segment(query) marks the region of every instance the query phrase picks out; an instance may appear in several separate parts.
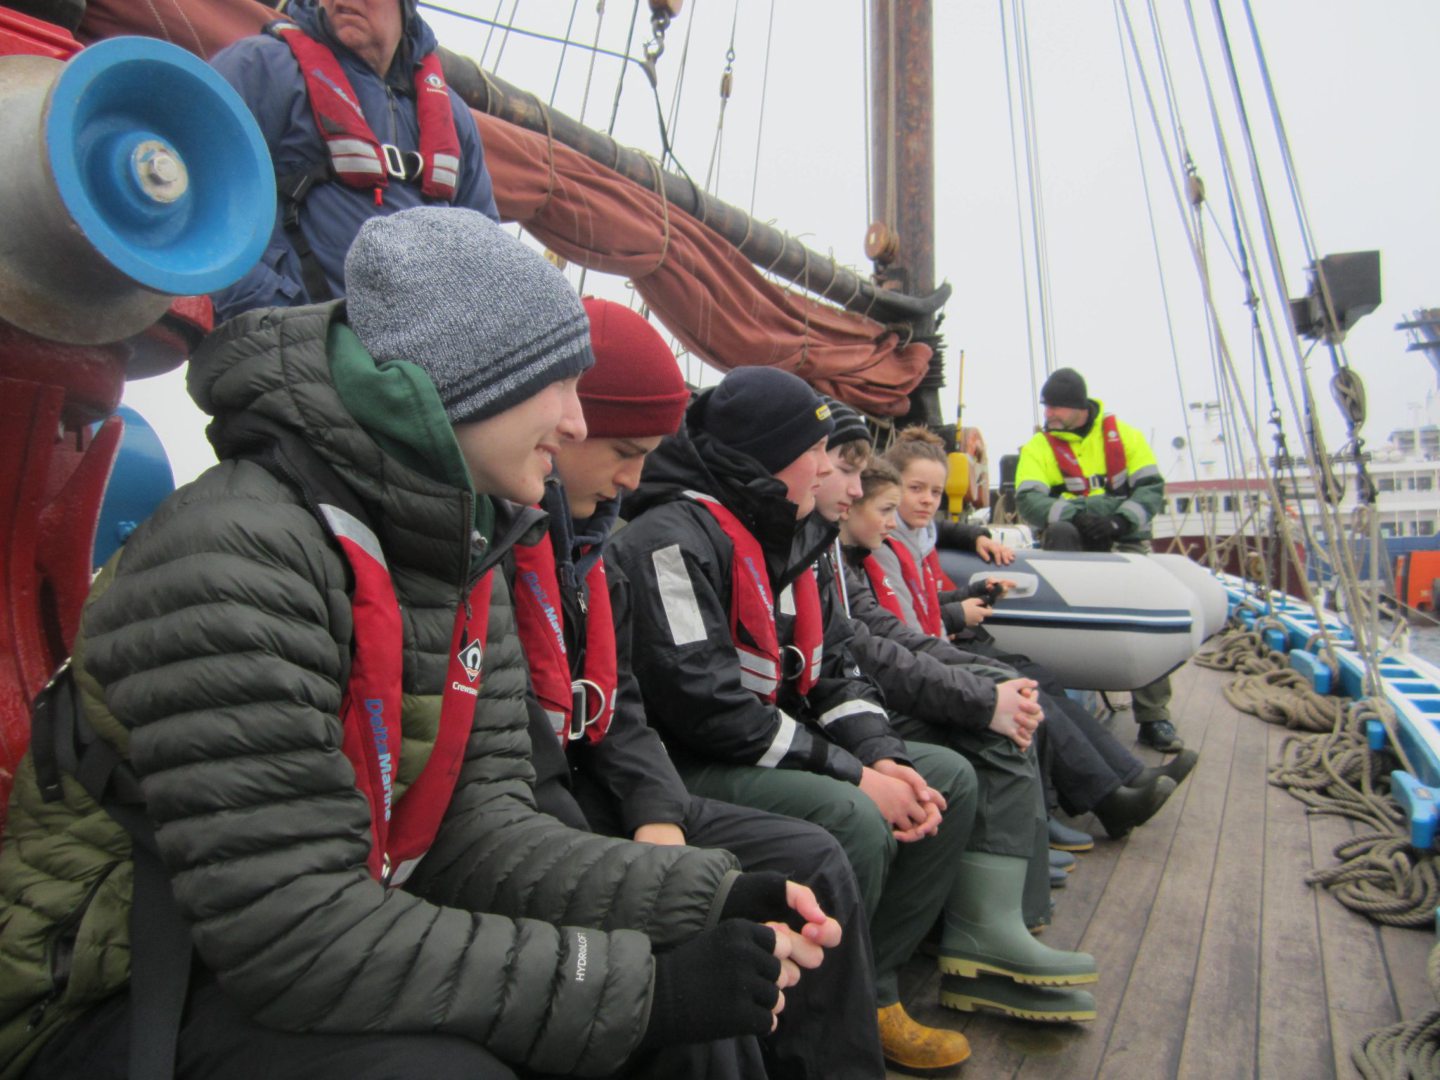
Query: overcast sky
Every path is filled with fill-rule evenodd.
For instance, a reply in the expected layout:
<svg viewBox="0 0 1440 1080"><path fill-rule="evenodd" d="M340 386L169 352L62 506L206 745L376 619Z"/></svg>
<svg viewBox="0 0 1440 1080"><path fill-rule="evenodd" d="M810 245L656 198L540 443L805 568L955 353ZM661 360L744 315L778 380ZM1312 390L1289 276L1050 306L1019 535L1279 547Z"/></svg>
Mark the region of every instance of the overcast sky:
<svg viewBox="0 0 1440 1080"><path fill-rule="evenodd" d="M1352 331L1346 347L1369 392L1370 418L1363 433L1374 443L1410 419L1436 385L1431 369L1392 326L1418 307L1440 304L1435 255L1440 236L1433 112L1440 95L1440 4L1432 0L1253 0L1318 250L1322 253L1379 248L1385 302ZM1041 166L1054 362L1081 370L1095 396L1152 436L1164 466L1184 422L1127 100L1114 7L1103 0L1033 0L1025 5ZM689 174L702 183L712 163L722 69L735 25L734 83L712 192L754 212L816 248L864 270L863 237L868 222L862 26L866 4L800 0L690 0L671 29L660 67L660 100L670 114L689 36L673 142ZM966 420L984 430L993 457L1021 443L1031 431L1033 405L999 3L977 0L935 2L937 277L955 286L944 324L951 378L942 396L947 417L954 414L959 354L964 350ZM1183 3L1166 0L1161 30L1176 90L1177 113L1220 223L1205 215L1215 293L1247 385L1254 369L1240 283L1222 246L1231 242L1222 171ZM1186 399L1216 396L1198 281L1144 102L1139 118ZM549 101L562 111L578 117L589 65L588 54L513 34L504 39L479 25L426 9L441 41ZM1261 171L1270 194L1291 295L1303 293L1305 263L1240 3L1222 0L1253 126L1265 148ZM202 423L175 376L132 384L127 399L160 429L182 481L209 464ZM654 98L633 64L624 86L616 135L621 141L658 154ZM1208 1L1194 0L1205 56L1224 116L1234 116ZM514 26L559 35L573 8L561 0L532 0L514 11ZM619 63L603 56L595 63L586 123L608 125ZM609 0L602 21L601 44L623 51L631 5ZM1317 348L1310 372L1332 435L1341 430L1327 392L1330 358ZM1161 93L1147 9L1129 0L1154 92ZM509 22L514 0L456 0L447 7ZM596 35L596 3L577 3L571 39L588 42ZM1236 127L1227 130L1254 229L1260 227ZM585 291L624 298L624 282L590 274ZM643 15L629 52L636 56L648 34ZM693 359L691 378L714 381ZM1039 324L1032 321L1040 378ZM1276 358L1295 372L1289 351Z"/></svg>

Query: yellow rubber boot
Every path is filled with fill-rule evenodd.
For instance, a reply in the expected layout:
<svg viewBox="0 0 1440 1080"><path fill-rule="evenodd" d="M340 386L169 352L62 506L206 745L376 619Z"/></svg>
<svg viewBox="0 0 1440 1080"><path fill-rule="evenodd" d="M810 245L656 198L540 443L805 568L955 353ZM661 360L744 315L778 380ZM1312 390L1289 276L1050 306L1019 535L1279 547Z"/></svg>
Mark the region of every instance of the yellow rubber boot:
<svg viewBox="0 0 1440 1080"><path fill-rule="evenodd" d="M958 1032L921 1025L907 1014L902 1004L898 1002L878 1010L878 1024L884 1058L890 1068L914 1075L927 1075L955 1068L970 1057L970 1046L964 1035Z"/></svg>

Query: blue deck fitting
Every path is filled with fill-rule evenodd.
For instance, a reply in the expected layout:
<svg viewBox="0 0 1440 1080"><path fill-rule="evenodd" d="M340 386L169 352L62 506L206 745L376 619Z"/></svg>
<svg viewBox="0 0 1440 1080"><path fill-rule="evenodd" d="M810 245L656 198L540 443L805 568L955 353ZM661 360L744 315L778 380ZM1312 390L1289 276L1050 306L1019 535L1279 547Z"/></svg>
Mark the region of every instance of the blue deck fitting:
<svg viewBox="0 0 1440 1080"><path fill-rule="evenodd" d="M1262 637L1265 645L1273 652L1285 652L1287 648L1287 635L1283 630L1271 627L1264 631Z"/></svg>
<svg viewBox="0 0 1440 1080"><path fill-rule="evenodd" d="M1378 720L1372 719L1366 721L1365 725L1368 748L1373 752L1378 752L1386 748L1387 742L1387 735L1384 725Z"/></svg>
<svg viewBox="0 0 1440 1080"><path fill-rule="evenodd" d="M1330 667L1313 654L1299 649L1292 649L1289 653L1289 666L1307 678L1315 692L1321 694L1330 694L1332 687L1332 672Z"/></svg>
<svg viewBox="0 0 1440 1080"><path fill-rule="evenodd" d="M1435 791L1419 782L1407 772L1397 770L1391 773L1393 795L1405 810L1410 821L1412 845L1421 850L1428 850L1434 843L1438 816Z"/></svg>

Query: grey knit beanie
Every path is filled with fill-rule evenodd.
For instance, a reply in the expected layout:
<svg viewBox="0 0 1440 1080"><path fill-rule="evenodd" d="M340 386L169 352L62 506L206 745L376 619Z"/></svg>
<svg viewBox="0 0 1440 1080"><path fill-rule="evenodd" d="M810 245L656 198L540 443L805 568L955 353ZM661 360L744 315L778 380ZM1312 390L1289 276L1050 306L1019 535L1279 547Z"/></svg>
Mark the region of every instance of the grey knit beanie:
<svg viewBox="0 0 1440 1080"><path fill-rule="evenodd" d="M593 364L588 318L576 293L559 271L484 215L466 208L420 207L365 221L345 260L348 322L375 361L406 360L422 368L433 381L451 424L487 419L523 401L554 381L579 376Z"/></svg>

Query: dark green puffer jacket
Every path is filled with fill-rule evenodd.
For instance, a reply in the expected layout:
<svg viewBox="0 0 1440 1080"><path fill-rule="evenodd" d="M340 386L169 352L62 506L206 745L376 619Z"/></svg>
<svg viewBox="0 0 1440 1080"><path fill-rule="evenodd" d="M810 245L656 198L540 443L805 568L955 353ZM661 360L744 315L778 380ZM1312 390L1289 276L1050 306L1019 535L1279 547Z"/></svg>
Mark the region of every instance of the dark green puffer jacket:
<svg viewBox="0 0 1440 1080"><path fill-rule="evenodd" d="M368 875L369 815L344 753L338 711L347 679L353 627L345 561L292 489L253 461L224 461L173 495L131 538L91 591L75 656L84 708L94 728L125 752L141 780L162 855L202 960L261 1023L296 1031L443 1032L475 1039L506 1060L545 1073L605 1074L620 1067L646 1030L652 981L651 948L684 940L715 922L736 871L728 853L632 844L573 831L534 810L526 717L527 676L502 575L496 574L482 687L459 781L434 846L404 887L387 891ZM330 330L343 308L327 306L249 313L217 330L191 361L190 390L202 407L219 418L248 411L302 435L367 505L388 560L405 621L403 735L396 796L418 775L433 744L456 606L473 580L531 520L500 511L493 545L472 544L474 495L401 464L353 419L331 381L326 335L359 346L348 330ZM67 776L64 801L42 803L28 757L19 772L0 859L0 1071L11 1076L62 1025L127 982L131 869L128 838Z"/></svg>

